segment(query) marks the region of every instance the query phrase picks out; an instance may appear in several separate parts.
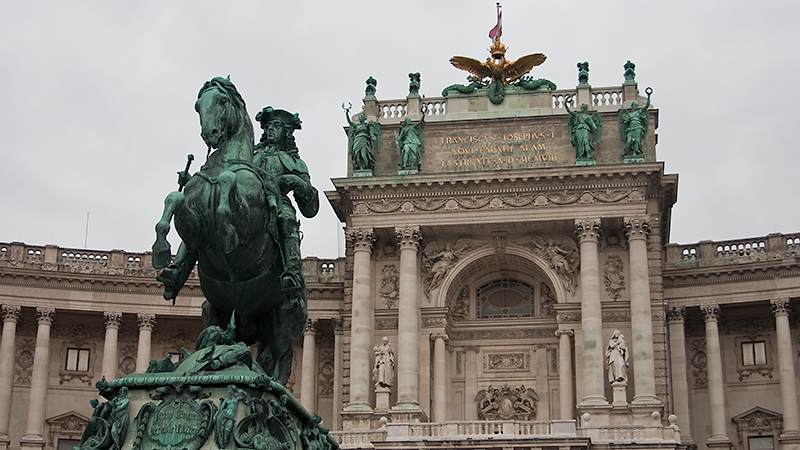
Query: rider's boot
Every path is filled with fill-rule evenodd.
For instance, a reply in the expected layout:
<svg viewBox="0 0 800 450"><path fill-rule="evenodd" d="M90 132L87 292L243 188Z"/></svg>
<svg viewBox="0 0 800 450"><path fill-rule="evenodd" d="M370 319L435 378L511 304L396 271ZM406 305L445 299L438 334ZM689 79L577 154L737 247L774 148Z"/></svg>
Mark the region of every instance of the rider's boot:
<svg viewBox="0 0 800 450"><path fill-rule="evenodd" d="M284 236L283 246L284 254L284 271L281 277L281 287L283 292L288 294L292 297L303 289L302 276L302 263L300 249L300 239L298 229L287 230Z"/></svg>

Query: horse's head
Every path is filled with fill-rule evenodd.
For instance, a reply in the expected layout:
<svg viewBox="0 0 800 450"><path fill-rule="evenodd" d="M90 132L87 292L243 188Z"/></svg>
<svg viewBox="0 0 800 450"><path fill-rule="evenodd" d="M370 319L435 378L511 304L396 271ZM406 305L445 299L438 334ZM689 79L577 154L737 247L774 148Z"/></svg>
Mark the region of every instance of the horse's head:
<svg viewBox="0 0 800 450"><path fill-rule="evenodd" d="M244 101L230 80L221 77L217 77L205 83L199 92L195 107L200 117L201 127L201 136L206 144L211 148L218 149L233 139L242 141L233 149L236 154L230 156L240 159L250 159L252 152L253 132L251 123L246 112ZM249 143L249 151L247 147Z"/></svg>

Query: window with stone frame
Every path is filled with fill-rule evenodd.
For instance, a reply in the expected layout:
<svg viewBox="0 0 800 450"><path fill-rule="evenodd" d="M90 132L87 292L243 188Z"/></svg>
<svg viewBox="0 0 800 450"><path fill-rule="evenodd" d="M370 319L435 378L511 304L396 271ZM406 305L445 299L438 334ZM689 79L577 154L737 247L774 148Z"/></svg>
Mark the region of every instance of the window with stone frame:
<svg viewBox="0 0 800 450"><path fill-rule="evenodd" d="M755 407L735 416L731 419L736 425L739 444L738 448L742 450L771 450L779 447L779 436L783 427L782 414L759 407Z"/></svg>
<svg viewBox="0 0 800 450"><path fill-rule="evenodd" d="M91 352L89 348L67 348L67 352L65 364L65 371L85 372L88 371Z"/></svg>
<svg viewBox="0 0 800 450"><path fill-rule="evenodd" d="M762 335L744 336L736 336L735 342L737 369L739 376L739 381L744 381L744 379L756 374L772 379L773 367L771 337L767 334Z"/></svg>
<svg viewBox="0 0 800 450"><path fill-rule="evenodd" d="M481 318L508 318L533 317L535 313L534 308L534 288L526 283L511 279L500 279L485 284L477 289L477 300L476 317Z"/></svg>
<svg viewBox="0 0 800 450"><path fill-rule="evenodd" d="M62 342L60 357L62 364L59 371L60 380L60 384L74 380L78 380L90 386L94 375L94 368L96 355L96 343L91 343L66 340Z"/></svg>

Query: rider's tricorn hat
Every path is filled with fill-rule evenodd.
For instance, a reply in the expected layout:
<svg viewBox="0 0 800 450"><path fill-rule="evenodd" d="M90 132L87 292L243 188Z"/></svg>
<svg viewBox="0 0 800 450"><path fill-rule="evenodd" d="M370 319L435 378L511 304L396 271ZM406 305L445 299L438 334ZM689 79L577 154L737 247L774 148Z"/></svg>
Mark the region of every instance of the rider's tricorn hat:
<svg viewBox="0 0 800 450"><path fill-rule="evenodd" d="M268 105L255 115L255 119L263 125L268 123L273 120L279 120L290 127L294 130L301 129L301 121L297 113L293 114L284 110L277 110Z"/></svg>

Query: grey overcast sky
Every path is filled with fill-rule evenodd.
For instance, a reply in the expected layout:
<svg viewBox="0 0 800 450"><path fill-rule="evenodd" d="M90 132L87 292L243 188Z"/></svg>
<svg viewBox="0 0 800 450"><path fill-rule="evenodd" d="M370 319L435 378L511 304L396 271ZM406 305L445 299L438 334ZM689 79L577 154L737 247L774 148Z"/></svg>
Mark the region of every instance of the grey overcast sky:
<svg viewBox="0 0 800 450"><path fill-rule="evenodd" d="M193 105L199 86L212 77L229 75L246 101L251 116L267 104L299 113L304 127L295 136L318 190L332 190L330 179L346 175L346 145L342 101L360 107L367 76L378 79L378 99L405 98L409 72L421 72L421 93L434 98L446 87L466 78L447 61L456 54L484 60L490 43L487 33L495 22L495 1L260 1L53 1L0 1L0 240L84 248L88 212L88 249L149 251L165 195L176 188L176 172L182 169L188 152L198 156L197 169L206 155ZM547 61L531 73L569 89L577 84L576 62L590 62L590 83L597 87L621 85L624 62L634 61L640 87L653 87L652 104L660 110L658 159L666 162L666 172L680 174L678 200L673 211L671 242L685 243L762 236L774 232L800 232L800 209L797 204L800 54L800 1L553 1L505 0L503 39L510 60L534 52L546 53ZM318 217L303 220L303 256L336 257L341 253L341 227L324 197Z"/></svg>

